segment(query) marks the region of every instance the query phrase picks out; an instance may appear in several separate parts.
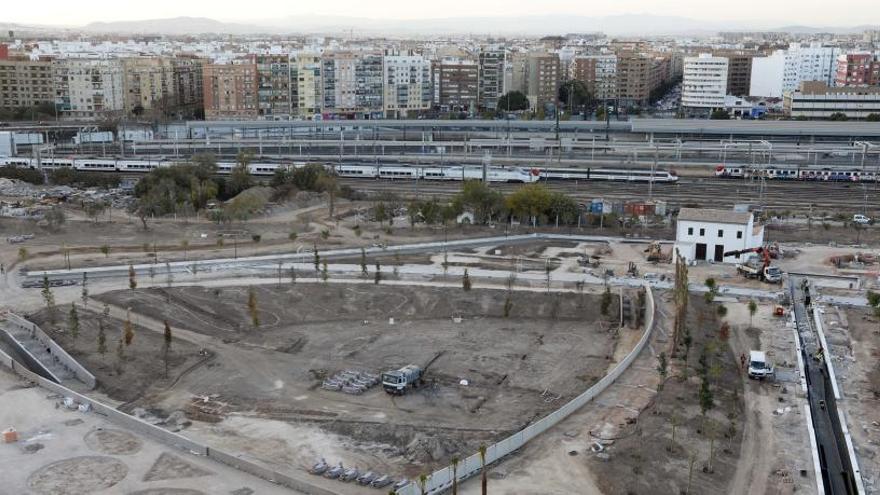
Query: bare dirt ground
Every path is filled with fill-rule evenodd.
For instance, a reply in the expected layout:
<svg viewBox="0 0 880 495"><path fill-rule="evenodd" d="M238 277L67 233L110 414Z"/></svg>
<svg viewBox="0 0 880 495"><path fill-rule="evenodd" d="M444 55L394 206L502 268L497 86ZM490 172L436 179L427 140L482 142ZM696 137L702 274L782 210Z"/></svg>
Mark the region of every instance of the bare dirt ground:
<svg viewBox="0 0 880 495"><path fill-rule="evenodd" d="M613 301L608 319L599 316L597 295L512 292L509 318L502 317L506 290L462 289L330 284L254 286L260 324L255 328L247 310L248 287L212 289L195 287L117 291L97 296L117 308L131 307L143 325L168 319L173 328L217 342L210 349L218 354L211 362L186 374L171 389L148 392L136 405L163 411L183 409L193 413L192 397L208 397L222 411L214 417L200 409L192 417L220 423L197 423L187 431L225 445L231 442L267 461L306 466L320 456L399 470L411 475L449 460L454 453L464 453L521 427L579 393L601 377L614 356L617 303ZM393 398L377 387L360 396L320 389L322 379L341 370L354 369L376 373L410 364L428 365L427 386L405 396ZM462 316L462 323L454 323L452 316Z"/></svg>
<svg viewBox="0 0 880 495"><path fill-rule="evenodd" d="M843 411L851 434L859 465L868 493L876 493L880 479L880 446L880 410L877 406L880 398L880 365L878 361L880 346L877 339L880 332L880 320L866 309L843 309L831 307L824 307L825 333L843 400L837 403Z"/></svg>
<svg viewBox="0 0 880 495"><path fill-rule="evenodd" d="M99 391L116 401L127 402L142 396L151 386L164 387L169 385L181 374L207 359L198 355L198 347L180 339L173 339L169 360L168 378L164 378L164 340L161 334L147 330L132 319L135 336L130 345L124 348L123 362L120 367L116 348L123 331L123 321L112 317L105 318L106 354L100 355L97 348L98 321L101 314L93 300L91 310L78 306L80 324L79 337L74 340L70 333L68 319L69 306L59 307L56 312L55 324L50 322L48 311L44 309L28 316L29 320L37 324L96 377Z"/></svg>

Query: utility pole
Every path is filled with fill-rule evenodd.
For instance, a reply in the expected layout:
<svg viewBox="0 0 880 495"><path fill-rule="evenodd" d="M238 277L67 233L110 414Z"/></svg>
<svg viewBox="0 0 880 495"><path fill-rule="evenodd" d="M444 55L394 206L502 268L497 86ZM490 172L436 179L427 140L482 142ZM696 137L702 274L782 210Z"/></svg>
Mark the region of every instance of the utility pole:
<svg viewBox="0 0 880 495"><path fill-rule="evenodd" d="M651 174L649 181L649 202L653 200L653 188L656 168L657 168L659 156L659 145L655 143L654 150L654 157L652 165Z"/></svg>

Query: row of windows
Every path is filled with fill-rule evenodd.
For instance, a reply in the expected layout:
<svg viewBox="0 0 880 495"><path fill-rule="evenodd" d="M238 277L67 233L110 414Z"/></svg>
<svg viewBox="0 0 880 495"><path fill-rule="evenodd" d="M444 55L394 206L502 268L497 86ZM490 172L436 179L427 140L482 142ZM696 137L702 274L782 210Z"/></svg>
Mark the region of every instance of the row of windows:
<svg viewBox="0 0 880 495"><path fill-rule="evenodd" d="M717 232L718 238L723 238L724 234L724 230L720 228ZM704 237L706 228L699 228L699 236ZM742 239L743 233L742 231L737 231L736 235L736 239ZM688 235L694 235L694 228L689 226L688 231Z"/></svg>

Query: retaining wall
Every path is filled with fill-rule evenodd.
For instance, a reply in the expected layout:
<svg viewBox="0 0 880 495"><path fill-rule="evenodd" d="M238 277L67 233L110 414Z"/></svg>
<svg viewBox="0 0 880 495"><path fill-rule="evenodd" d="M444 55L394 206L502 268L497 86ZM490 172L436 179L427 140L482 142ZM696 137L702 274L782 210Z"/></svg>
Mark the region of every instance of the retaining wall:
<svg viewBox="0 0 880 495"><path fill-rule="evenodd" d="M51 349L51 353L58 361L75 375L79 381L83 383L90 389L96 388L96 377L71 356L39 327L35 324L13 313L6 314L6 321L26 331L32 332L34 336L43 346Z"/></svg>
<svg viewBox="0 0 880 495"><path fill-rule="evenodd" d="M651 288L646 283L646 320L644 334L633 349L614 369L586 391L563 406L559 409L522 430L488 447L486 452L485 463L489 465L519 449L532 439L562 421L601 393L619 377L633 362L647 344L653 331L655 304ZM425 487L425 493L432 495L442 493L452 486L453 472L450 466L431 473ZM474 454L460 462L456 470L456 476L460 482L479 473L482 465L479 454ZM415 482L397 491L398 495L421 495L420 487Z"/></svg>
<svg viewBox="0 0 880 495"><path fill-rule="evenodd" d="M20 356L26 363L30 369L38 370L40 376L58 383L61 381L54 373L45 367L43 363L38 359L20 342L11 334L4 329L0 327L0 338L16 350Z"/></svg>

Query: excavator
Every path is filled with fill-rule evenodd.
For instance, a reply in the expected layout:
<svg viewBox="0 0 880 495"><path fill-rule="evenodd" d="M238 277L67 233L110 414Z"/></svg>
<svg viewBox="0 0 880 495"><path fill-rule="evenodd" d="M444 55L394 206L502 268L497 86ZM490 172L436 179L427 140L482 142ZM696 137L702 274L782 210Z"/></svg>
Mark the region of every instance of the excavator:
<svg viewBox="0 0 880 495"><path fill-rule="evenodd" d="M737 271L748 278L755 278L770 283L781 283L782 277L782 273L779 268L771 265L771 248L768 246L760 246L762 247L731 251L723 253L723 257L733 256L737 256L745 254L754 254L758 256L749 256L744 262L737 264Z"/></svg>

